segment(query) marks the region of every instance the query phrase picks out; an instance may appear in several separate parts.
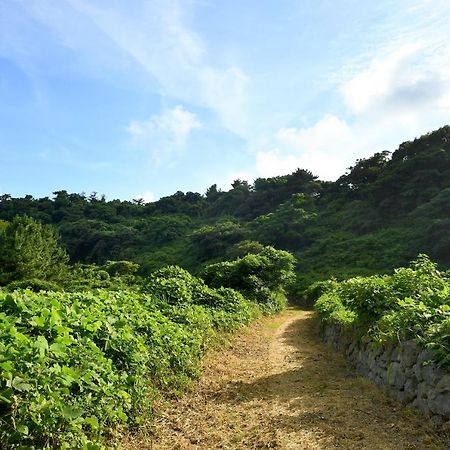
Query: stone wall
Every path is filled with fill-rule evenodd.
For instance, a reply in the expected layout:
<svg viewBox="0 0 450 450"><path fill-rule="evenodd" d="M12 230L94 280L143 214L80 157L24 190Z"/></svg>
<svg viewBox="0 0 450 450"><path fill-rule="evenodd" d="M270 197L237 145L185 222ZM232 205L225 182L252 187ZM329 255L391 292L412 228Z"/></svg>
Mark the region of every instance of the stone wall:
<svg viewBox="0 0 450 450"><path fill-rule="evenodd" d="M344 330L339 325L328 325L323 326L322 334L323 340L345 354L357 371L388 392L392 397L406 405L419 409L437 425L450 420L450 373L440 368L433 361L433 356L430 350L421 348L414 341L408 341L396 344L386 345L377 344L367 339L357 339L354 333Z"/></svg>

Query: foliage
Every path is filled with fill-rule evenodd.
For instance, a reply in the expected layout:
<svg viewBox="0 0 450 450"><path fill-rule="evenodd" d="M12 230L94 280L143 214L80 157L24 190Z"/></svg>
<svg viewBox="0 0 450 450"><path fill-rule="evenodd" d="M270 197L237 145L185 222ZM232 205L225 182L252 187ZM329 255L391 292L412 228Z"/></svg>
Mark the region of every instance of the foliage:
<svg viewBox="0 0 450 450"><path fill-rule="evenodd" d="M319 298L315 304L315 308L322 321L329 322L336 322L346 327L354 324L357 318L356 313L345 307L340 297L335 292L331 291L332 292L326 292Z"/></svg>
<svg viewBox="0 0 450 450"><path fill-rule="evenodd" d="M70 293L58 292L38 292L18 289L13 292L0 291L0 448L80 448L93 449L100 448L105 438L121 427L139 424L143 416L151 414L152 400L159 392L177 394L183 390L192 378L198 375L198 360L218 331L229 332L259 316L259 307L244 298L240 293L228 288L212 289L183 269L176 267L169 267L156 273L144 282L144 290L151 294L128 290L88 290ZM89 272L106 274L105 281L110 277L107 271L93 267L78 267L82 274Z"/></svg>
<svg viewBox="0 0 450 450"><path fill-rule="evenodd" d="M334 321L346 326L354 325L377 341L414 339L435 351L437 359L450 368L450 278L437 270L437 265L422 253L409 267L396 269L392 275L364 277L359 277L336 283L321 296L316 303L316 309L320 318L324 321Z"/></svg>
<svg viewBox="0 0 450 450"><path fill-rule="evenodd" d="M11 222L17 214L26 215L56 228L73 263L105 265L107 261L131 261L140 265L139 274L146 275L167 265L177 265L194 272L204 265L243 255L238 246L242 241L249 240L294 252L299 264L298 292L302 293L313 281L325 280L333 276L337 279L386 273L405 264L419 253L427 253L443 267L450 268L450 248L448 207L450 191L450 127L446 126L414 140L402 143L392 154L383 151L359 160L335 182L323 182L306 170L298 169L291 174L267 178L258 178L252 183L236 179L229 191L223 191L212 185L204 194L179 191L149 204L140 199L131 201L107 200L104 196L69 193L63 190L55 192L53 198L13 197L7 194L0 196L0 220ZM5 225L0 221L0 233Z"/></svg>
<svg viewBox="0 0 450 450"><path fill-rule="evenodd" d="M269 311L281 309L285 303L285 291L295 278L294 269L295 258L288 252L269 247L265 247L259 254L249 254L236 260L213 264L205 267L200 274L211 287L228 287L240 291L245 297L255 301Z"/></svg>
<svg viewBox="0 0 450 450"><path fill-rule="evenodd" d="M264 249L264 245L257 241L249 240L243 240L233 245L227 252L227 256L231 259L241 258L249 254L258 254Z"/></svg>
<svg viewBox="0 0 450 450"><path fill-rule="evenodd" d="M79 291L85 291L95 289L124 290L129 289L139 290L141 283L141 279L133 274L139 267L136 263L125 261L108 261L105 265L87 264L77 264L71 265L63 282L61 283L65 290L74 292Z"/></svg>
<svg viewBox="0 0 450 450"><path fill-rule="evenodd" d="M0 284L6 284L10 282L33 279L52 280L61 280L67 268L66 264L68 259L66 252L59 246L59 238L52 226L42 224L27 216L16 216L0 233Z"/></svg>
<svg viewBox="0 0 450 450"><path fill-rule="evenodd" d="M330 291L333 291L337 286L337 282L334 278L328 279L330 280L317 281L311 284L307 289L302 292L301 296L305 299L307 304L311 305L315 304L318 299L324 294Z"/></svg>
<svg viewBox="0 0 450 450"><path fill-rule="evenodd" d="M245 229L239 224L232 221L222 221L214 225L206 225L194 231L191 237L194 245L198 253L200 261L209 260L213 259L224 254L227 249L234 244L244 239L246 235Z"/></svg>
<svg viewBox="0 0 450 450"><path fill-rule="evenodd" d="M375 339L415 339L435 350L438 359L450 367L450 278L423 254L409 267L400 267L390 275L381 275L405 264L418 253L429 253L441 267L450 267L450 249L448 205L450 197L450 126L402 144L392 155L382 152L358 162L335 182L324 182L302 168L288 175L256 179L253 184L236 179L227 193L212 185L205 194L179 191L155 202L108 200L103 196L69 193L61 189L51 198L0 196L0 284L6 286L0 293L0 448L98 448L112 429L136 424L159 392L178 394L198 372L197 361L219 330L229 332L258 316L261 311L276 311L286 303L286 289L293 289L294 269L299 270L295 290L313 303L322 319L357 328ZM67 253L61 248L58 233L73 265L67 266ZM200 272L205 281L190 274L186 269ZM295 258L291 253L263 245L273 246L295 252Z"/></svg>
<svg viewBox="0 0 450 450"><path fill-rule="evenodd" d="M139 269L139 265L133 262L129 261L121 260L123 261L107 261L103 268L110 276L127 275L132 275L136 273Z"/></svg>
<svg viewBox="0 0 450 450"><path fill-rule="evenodd" d="M307 199L304 194L293 194L289 201L281 204L274 212L257 217L250 225L253 231L252 236L258 241L268 245L270 244L283 249L299 249L308 243L308 238L305 232L308 223L316 217L315 213L308 212L305 208L311 208L312 202L310 198Z"/></svg>
<svg viewBox="0 0 450 450"><path fill-rule="evenodd" d="M6 290L11 291L11 292L16 290L23 289L27 289L33 292L48 291L61 291L61 286L53 282L37 279L26 279L28 280L15 281L10 283L6 286Z"/></svg>

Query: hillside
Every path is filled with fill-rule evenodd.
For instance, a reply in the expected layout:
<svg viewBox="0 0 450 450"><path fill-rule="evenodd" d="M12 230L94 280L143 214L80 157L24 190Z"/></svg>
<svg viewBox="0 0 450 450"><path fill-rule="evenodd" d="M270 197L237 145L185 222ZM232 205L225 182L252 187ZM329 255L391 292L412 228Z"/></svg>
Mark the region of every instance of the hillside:
<svg viewBox="0 0 450 450"><path fill-rule="evenodd" d="M420 419L401 414L369 385L353 382L354 375L339 357L317 341L318 322L308 313L284 312L288 293L312 302L323 326L337 326L356 333L358 341L384 346L412 339L415 343L418 370L406 381L406 365L403 378L391 375L401 373L398 360L380 365L380 380L402 391L436 425L448 420L447 384L449 363L450 273L438 270L437 264L422 253L406 267L397 267L420 252L426 252L444 268L450 266L448 201L450 190L450 126L403 145L391 155L384 151L359 161L335 182L323 182L301 168L289 175L247 182L236 179L231 190L224 193L212 185L205 195L180 192L148 204L138 200L127 202L58 191L53 199L1 197L0 209L0 448L85 448L102 450L108 441L113 449L128 439L132 448L153 448L154 437L161 448L188 448L201 442L214 449L216 440L230 442L231 448L269 448L290 448L294 445L328 448L341 441L348 448L361 448L361 439L391 443L393 431L404 430L401 440L406 450L414 439L431 448L448 448L448 433L433 433L430 422L418 429ZM215 348L227 351L225 339L259 319L261 333L239 342L237 358L230 353L229 375L207 371L203 382L212 383L203 393L213 399L196 408L197 394L189 414L180 411L189 394L172 411L161 406L180 396L200 377L203 357ZM359 434L353 433L355 409L379 419L358 421ZM227 429L203 426L216 416ZM192 424L201 424L201 431L193 439L189 430ZM418 387L420 383L427 386L426 399ZM381 354L395 357L393 346ZM433 378L427 385L424 380L431 369ZM331 396L339 409L329 408ZM374 274L369 277L348 278L353 275ZM181 418L187 418L188 429L183 428ZM231 407L235 413L220 416ZM333 433L339 423L342 434ZM283 424L272 417L285 417ZM171 419L160 421L161 413ZM222 397L223 407L215 408ZM417 437L409 431L419 429Z"/></svg>
<svg viewBox="0 0 450 450"><path fill-rule="evenodd" d="M205 194L181 191L146 205L140 198L133 201L108 200L94 193L88 195L56 191L53 198L34 198L30 195L18 199L4 194L0 199L0 219L10 221L17 215L26 214L46 224L53 224L59 232L72 261L102 264L109 260L130 260L140 264L142 273L146 274L167 264L177 264L195 272L205 264L258 251L262 244L292 251L298 259L299 287L304 287L312 281L332 276L343 278L354 275L385 272L410 260L422 252L428 254L446 269L450 264L450 127L446 126L412 141L403 142L393 154L383 151L365 159L361 159L335 182L323 182L307 170L298 169L289 175L256 179L253 184L240 180L234 182L231 190L225 192L212 185Z"/></svg>

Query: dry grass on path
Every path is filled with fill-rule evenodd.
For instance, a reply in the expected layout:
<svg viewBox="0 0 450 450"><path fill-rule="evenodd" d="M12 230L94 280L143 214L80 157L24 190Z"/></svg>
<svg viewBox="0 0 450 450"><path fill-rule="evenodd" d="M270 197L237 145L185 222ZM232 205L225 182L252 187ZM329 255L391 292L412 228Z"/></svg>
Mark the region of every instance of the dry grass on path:
<svg viewBox="0 0 450 450"><path fill-rule="evenodd" d="M265 449L373 449L387 450L418 449L450 449L450 436L434 430L429 422L414 411L400 407L369 382L356 375L342 357L317 340L317 324L311 312L289 310L280 315L262 319L239 334L227 348L209 354L205 360L203 376L182 399L175 402L158 417L151 435L137 435L124 445L127 450L148 449L156 450Z"/></svg>

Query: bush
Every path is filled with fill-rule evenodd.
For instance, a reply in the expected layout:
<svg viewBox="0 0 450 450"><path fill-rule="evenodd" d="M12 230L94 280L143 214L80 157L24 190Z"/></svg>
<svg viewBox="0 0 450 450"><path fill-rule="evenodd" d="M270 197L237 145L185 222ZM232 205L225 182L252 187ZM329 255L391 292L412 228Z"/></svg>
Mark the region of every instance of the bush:
<svg viewBox="0 0 450 450"><path fill-rule="evenodd" d="M309 285L307 289L303 291L301 295L305 298L307 304L312 305L324 294L335 289L338 284L337 280L333 279L317 281Z"/></svg>
<svg viewBox="0 0 450 450"><path fill-rule="evenodd" d="M323 294L316 303L315 306L316 310L323 321L328 322L334 322L342 325L348 327L354 324L356 320L356 314L348 309L345 308L340 297L339 296L336 291L330 291Z"/></svg>
<svg viewBox="0 0 450 450"><path fill-rule="evenodd" d="M343 304L347 308L353 311L363 320L372 320L381 316L386 309L392 308L396 301L390 282L390 278L381 276L374 276L370 277L356 277L339 283L337 290Z"/></svg>
<svg viewBox="0 0 450 450"><path fill-rule="evenodd" d="M39 279L31 279L29 280L25 280L12 282L7 285L6 288L9 291L13 291L23 289L27 289L33 292L48 291L60 291L62 287L55 283Z"/></svg>
<svg viewBox="0 0 450 450"><path fill-rule="evenodd" d="M391 276L358 277L337 283L333 289L324 293L316 303L316 311L323 322L336 322L346 326L357 325L361 331L377 341L392 341L414 339L422 345L434 349L438 361L450 368L450 280L447 275L439 272L435 264L425 255L421 255L407 268L397 268Z"/></svg>
<svg viewBox="0 0 450 450"><path fill-rule="evenodd" d="M286 304L285 291L295 279L294 268L295 258L288 252L275 249L271 247L266 247L257 254L250 254L232 261L227 261L206 266L201 273L207 284L213 288L226 287L231 288L239 291L247 298L256 302L268 312L279 310Z"/></svg>
<svg viewBox="0 0 450 450"><path fill-rule="evenodd" d="M156 298L167 303L175 305L178 304L191 303L195 302L192 297L196 280L189 272L177 266L169 266L156 271L145 281L143 290Z"/></svg>
<svg viewBox="0 0 450 450"><path fill-rule="evenodd" d="M159 271L147 280L145 287L151 295L141 292L101 290L66 293L60 292L0 291L0 448L32 448L99 449L103 441L115 429L140 423L144 414L151 415L152 399L159 393L178 395L199 372L198 361L217 331L231 332L259 315L258 307L230 288L212 289L179 267L170 267Z"/></svg>

